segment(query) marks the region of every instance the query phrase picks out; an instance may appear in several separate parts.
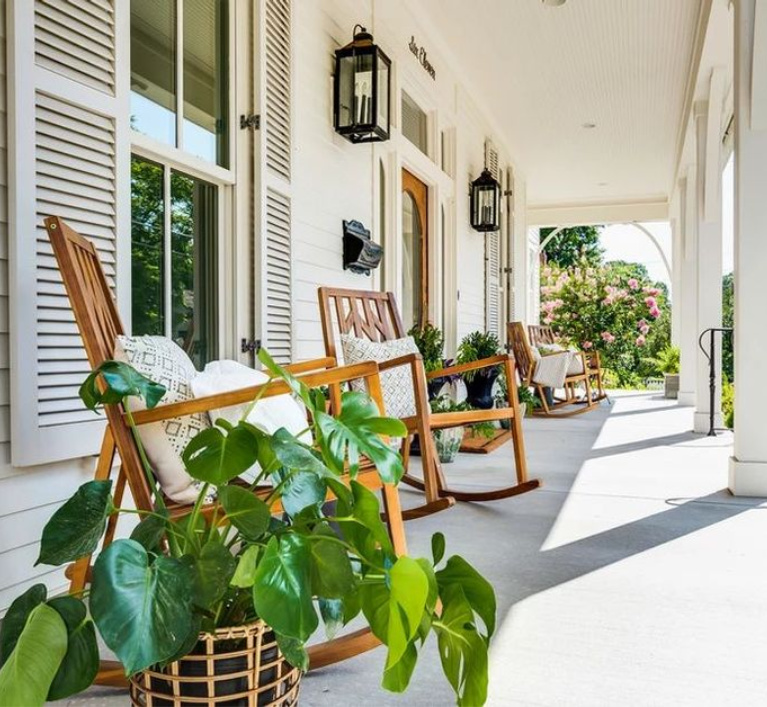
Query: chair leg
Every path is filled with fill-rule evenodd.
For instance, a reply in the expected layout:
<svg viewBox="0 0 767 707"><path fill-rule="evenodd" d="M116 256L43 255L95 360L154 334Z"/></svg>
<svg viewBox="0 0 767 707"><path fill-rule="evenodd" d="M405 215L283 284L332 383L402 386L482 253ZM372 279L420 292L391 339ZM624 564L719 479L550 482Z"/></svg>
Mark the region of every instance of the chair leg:
<svg viewBox="0 0 767 707"><path fill-rule="evenodd" d="M115 455L115 443L109 425L105 431L94 477L95 480L106 480L110 477ZM81 592L88 582L90 571L91 554L77 560L68 571L68 575L71 581L69 590L70 594ZM114 526L116 519L116 515L110 517L110 521L114 519L111 529L106 530L108 534L105 538L104 545L108 544L107 537L110 541L114 534ZM121 470L116 491L121 496L125 485L125 481Z"/></svg>

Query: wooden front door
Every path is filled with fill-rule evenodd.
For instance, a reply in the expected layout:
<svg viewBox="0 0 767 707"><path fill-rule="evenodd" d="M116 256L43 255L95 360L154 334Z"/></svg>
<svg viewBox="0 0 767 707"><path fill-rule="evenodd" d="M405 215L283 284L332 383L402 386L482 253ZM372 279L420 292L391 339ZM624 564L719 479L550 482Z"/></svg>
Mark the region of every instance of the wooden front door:
<svg viewBox="0 0 767 707"><path fill-rule="evenodd" d="M428 268L429 237L428 230L428 186L403 168L402 173L402 250L403 254L402 265L402 301L401 306L404 326L407 330L414 325L423 325L428 319L429 285Z"/></svg>

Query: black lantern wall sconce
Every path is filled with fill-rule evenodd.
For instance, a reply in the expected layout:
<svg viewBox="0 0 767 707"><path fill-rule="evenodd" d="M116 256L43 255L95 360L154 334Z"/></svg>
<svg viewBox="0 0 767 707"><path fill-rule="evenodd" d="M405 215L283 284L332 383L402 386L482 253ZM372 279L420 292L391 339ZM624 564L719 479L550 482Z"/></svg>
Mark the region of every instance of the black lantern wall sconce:
<svg viewBox="0 0 767 707"><path fill-rule="evenodd" d="M477 179L470 183L470 219L472 228L481 232L493 232L500 229L500 204L501 188L499 183L486 167Z"/></svg>
<svg viewBox="0 0 767 707"><path fill-rule="evenodd" d="M384 52L374 43L372 35L361 25L356 25L353 32L353 41L335 52L334 93L334 129L341 135L353 143L384 141L390 138L390 92L391 62Z"/></svg>
<svg viewBox="0 0 767 707"><path fill-rule="evenodd" d="M369 275L371 271L379 266L383 255L383 249L381 245L372 241L370 232L361 222L354 220L349 221L343 220L343 268L350 270L355 273Z"/></svg>

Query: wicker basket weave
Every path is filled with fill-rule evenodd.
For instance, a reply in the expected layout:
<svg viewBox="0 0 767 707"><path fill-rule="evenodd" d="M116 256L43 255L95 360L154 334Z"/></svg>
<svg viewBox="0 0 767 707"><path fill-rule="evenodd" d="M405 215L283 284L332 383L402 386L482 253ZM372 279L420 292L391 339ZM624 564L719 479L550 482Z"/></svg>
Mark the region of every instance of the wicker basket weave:
<svg viewBox="0 0 767 707"><path fill-rule="evenodd" d="M189 707L203 705L215 705L219 707L295 707L298 703L300 671L288 663L279 650L273 632L261 620L245 626L218 630L213 633L201 633L199 642L190 654L162 669L147 669L130 678L130 694L132 707Z"/></svg>

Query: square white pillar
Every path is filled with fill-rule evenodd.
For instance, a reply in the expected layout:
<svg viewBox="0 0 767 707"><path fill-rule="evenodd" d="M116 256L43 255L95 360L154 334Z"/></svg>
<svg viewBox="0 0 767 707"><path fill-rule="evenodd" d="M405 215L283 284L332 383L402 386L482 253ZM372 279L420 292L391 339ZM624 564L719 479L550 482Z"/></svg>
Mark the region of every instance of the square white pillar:
<svg viewBox="0 0 767 707"><path fill-rule="evenodd" d="M680 387L677 401L682 405L696 405L697 359L698 354L696 329L697 325L697 268L698 264L697 245L697 211L696 178L694 169L690 169L679 181L679 234L681 243L680 254L680 284L673 306L678 309L680 321L679 336L679 343L681 351L680 370Z"/></svg>
<svg viewBox="0 0 767 707"><path fill-rule="evenodd" d="M767 348L767 222L767 120L764 120L767 96L767 62L758 59L767 52L767 4L762 0L742 0L735 4L735 158L735 315L734 332L735 354L735 427L734 454L730 465L729 488L736 495L767 496L767 430L765 406L767 399L767 370L763 361L763 353Z"/></svg>
<svg viewBox="0 0 767 707"><path fill-rule="evenodd" d="M696 102L694 110L696 148L696 249L697 265L696 270L695 333L696 345L695 368L696 372L694 430L699 433L707 433L710 428L710 414L712 407L710 388L710 362L697 345L701 333L707 329L721 327L722 315L721 283L722 279L721 139L710 140L710 133L719 136L721 125L721 90L714 91L714 81L719 82L719 74L715 73L711 77L713 101ZM714 427L722 427L721 404L721 334L714 334L715 366ZM709 334L703 340L704 349L709 350Z"/></svg>

